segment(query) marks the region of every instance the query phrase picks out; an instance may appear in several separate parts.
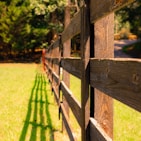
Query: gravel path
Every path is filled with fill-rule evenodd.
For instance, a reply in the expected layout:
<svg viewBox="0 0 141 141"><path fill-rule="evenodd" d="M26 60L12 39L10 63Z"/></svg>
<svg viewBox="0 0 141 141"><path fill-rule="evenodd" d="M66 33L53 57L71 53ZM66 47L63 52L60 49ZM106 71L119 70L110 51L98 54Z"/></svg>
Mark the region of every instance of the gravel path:
<svg viewBox="0 0 141 141"><path fill-rule="evenodd" d="M123 52L122 51L122 47L126 45L129 45L139 41L140 40L115 40L114 43L114 54L115 58L130 58L132 57L128 55Z"/></svg>

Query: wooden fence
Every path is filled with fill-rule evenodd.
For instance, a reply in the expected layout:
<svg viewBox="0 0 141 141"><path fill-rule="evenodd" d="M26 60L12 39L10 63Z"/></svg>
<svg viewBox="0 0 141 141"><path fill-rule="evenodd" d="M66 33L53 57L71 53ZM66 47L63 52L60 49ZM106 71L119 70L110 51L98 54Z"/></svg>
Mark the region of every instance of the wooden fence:
<svg viewBox="0 0 141 141"><path fill-rule="evenodd" d="M71 109L81 129L81 141L109 141L113 140L113 98L131 107L140 112L141 112L141 60L137 59L126 59L128 58L120 59L122 58L114 59L114 12L119 9L134 1L132 0L91 0L89 1L85 1L81 7L80 11L76 14L67 26L62 34L58 40L52 44L50 46L46 51L45 58L46 58L45 65L47 75L51 83L51 87L53 91L61 113L63 118L64 125L71 141L76 140L72 132L68 118L69 118L69 108ZM81 102L78 102L69 88L70 79L68 74L72 74L81 80ZM79 58L70 57L70 42L72 37L80 33L81 37L80 41L81 51L81 57ZM60 96L60 90L63 95L63 100ZM60 73L61 67L63 70L63 74Z"/></svg>

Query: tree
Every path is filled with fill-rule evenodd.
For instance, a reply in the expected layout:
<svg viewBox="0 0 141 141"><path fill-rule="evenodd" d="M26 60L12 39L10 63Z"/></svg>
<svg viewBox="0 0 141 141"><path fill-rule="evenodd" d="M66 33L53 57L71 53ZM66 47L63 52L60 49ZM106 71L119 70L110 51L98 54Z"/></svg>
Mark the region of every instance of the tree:
<svg viewBox="0 0 141 141"><path fill-rule="evenodd" d="M62 20L63 22L63 9L65 5L65 0L41 0L43 1L37 0L0 0L0 7L2 7L0 10L0 48L1 48L6 52L10 54L13 50L20 51L28 51L32 50L33 51L38 47L46 46L50 41L52 37L52 33L53 31L58 33L62 31L63 27Z"/></svg>
<svg viewBox="0 0 141 141"><path fill-rule="evenodd" d="M141 19L140 21L141 17L141 0L136 0L135 2L128 6L116 12L116 16L120 16L121 17L121 21L124 23L128 21L130 24L130 28L132 33L136 34L141 37Z"/></svg>

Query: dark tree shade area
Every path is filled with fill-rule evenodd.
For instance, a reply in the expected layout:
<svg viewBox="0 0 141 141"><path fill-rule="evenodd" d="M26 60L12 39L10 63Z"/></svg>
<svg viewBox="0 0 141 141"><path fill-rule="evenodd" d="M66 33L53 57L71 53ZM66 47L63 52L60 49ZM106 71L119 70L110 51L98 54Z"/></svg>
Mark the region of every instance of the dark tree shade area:
<svg viewBox="0 0 141 141"><path fill-rule="evenodd" d="M0 53L0 59L11 56L15 56L21 54L33 53L37 49L45 47L54 39L54 36L63 31L63 22L64 8L66 4L66 0L41 0L43 1L35 0L0 0Z"/></svg>
<svg viewBox="0 0 141 141"><path fill-rule="evenodd" d="M122 21L123 23L128 21L130 24L131 28L131 32L139 36L140 38L141 36L141 0L136 0L135 2L128 6L116 12L117 15L121 15L122 19Z"/></svg>

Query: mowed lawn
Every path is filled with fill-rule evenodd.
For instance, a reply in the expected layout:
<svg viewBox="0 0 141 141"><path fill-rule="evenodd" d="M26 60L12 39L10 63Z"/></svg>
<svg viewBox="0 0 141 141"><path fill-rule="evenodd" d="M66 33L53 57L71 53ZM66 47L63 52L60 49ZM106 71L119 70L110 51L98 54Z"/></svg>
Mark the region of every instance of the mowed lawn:
<svg viewBox="0 0 141 141"><path fill-rule="evenodd" d="M59 141L66 140L66 136L62 136L61 129L61 121L58 120L58 110L57 106L54 102L54 98L50 91L50 88L44 74L42 73L41 66L36 64L0 64L0 141L52 141L54 140Z"/></svg>
<svg viewBox="0 0 141 141"><path fill-rule="evenodd" d="M45 74L43 73L41 65L37 64L16 64L0 64L0 141L60 141L68 141L67 135L62 134L61 129L61 124L62 126L61 120L58 120L58 108L55 103L53 95L50 90L50 85L49 85ZM114 141L141 141L141 113L137 112L126 106L114 100ZM80 101L80 80L76 79L77 78L71 76L71 91L75 94L76 98ZM75 130L75 136L80 139L80 132L79 128L76 124L73 118L72 125Z"/></svg>

